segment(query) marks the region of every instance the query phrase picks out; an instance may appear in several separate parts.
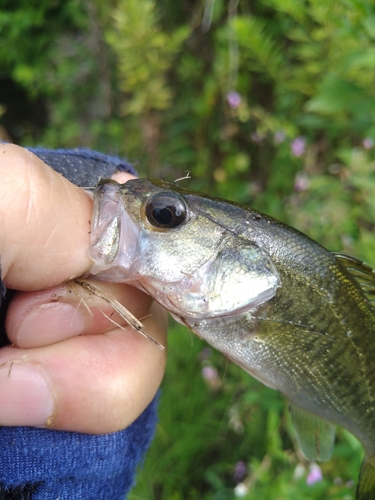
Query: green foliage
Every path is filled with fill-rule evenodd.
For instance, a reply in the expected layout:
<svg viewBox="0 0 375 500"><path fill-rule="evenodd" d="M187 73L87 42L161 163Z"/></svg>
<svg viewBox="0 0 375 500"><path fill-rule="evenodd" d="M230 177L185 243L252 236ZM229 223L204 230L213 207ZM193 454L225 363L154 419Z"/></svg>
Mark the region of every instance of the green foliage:
<svg viewBox="0 0 375 500"><path fill-rule="evenodd" d="M171 33L163 32L158 22L158 17L155 6L155 2L151 0L121 0L112 12L113 28L107 30L106 39L114 51L118 59L119 87L126 94L130 94L131 98L124 108L124 113L147 114L150 109L163 110L170 106L172 97L172 90L166 85L166 73L171 67L173 60L180 48L181 44L188 34L188 30L184 26Z"/></svg>
<svg viewBox="0 0 375 500"><path fill-rule="evenodd" d="M349 254L354 255L375 267L374 249L375 245L374 223L375 205L375 161L371 161L368 153L360 149L344 149L338 152L338 156L347 166L343 167L338 164L330 165L331 175L312 175L304 178L306 189L296 193L289 197L287 208L288 215L300 229L329 248L342 250Z"/></svg>
<svg viewBox="0 0 375 500"><path fill-rule="evenodd" d="M51 56L54 50L52 42L58 34L64 33L67 27L73 31L81 22L85 12L82 6L77 7L73 0L51 2L47 0L29 2L28 0L22 0L15 5L11 0L2 0L0 12L0 31L1 35L0 54L0 63L1 73L9 72L14 79L25 87L33 94L48 91L48 83L43 81L43 76L51 60Z"/></svg>
<svg viewBox="0 0 375 500"><path fill-rule="evenodd" d="M138 163L139 173L171 180L183 176L186 169L193 175L187 186L254 206L296 227L334 251L345 251L374 265L375 229L375 4L370 0L239 0L181 0L81 0L0 1L0 122L12 108L2 101L1 82L9 77L35 98L43 99L48 110L48 126L42 135L31 132L22 137L22 143L58 147L88 146L105 152L123 155ZM322 465L323 480L312 486L305 484L309 466L294 447L294 435L281 396L255 381L216 352L202 358L203 343L178 329L171 334L169 364L163 387L158 432L131 500L198 499L217 500L234 498L236 463L245 462L246 499L270 498L279 500L354 499L354 486L361 459L360 445L347 433L340 429L333 459ZM217 382L203 380L201 370L207 366L219 372Z"/></svg>
<svg viewBox="0 0 375 500"><path fill-rule="evenodd" d="M283 66L286 62L281 49L273 35L269 31L269 27L266 20L262 20L253 16L242 16L233 19L232 26L237 36L239 45L243 47L243 51L244 55L258 62L259 68L252 66L252 70L256 70L260 73L268 74L273 79L279 79Z"/></svg>

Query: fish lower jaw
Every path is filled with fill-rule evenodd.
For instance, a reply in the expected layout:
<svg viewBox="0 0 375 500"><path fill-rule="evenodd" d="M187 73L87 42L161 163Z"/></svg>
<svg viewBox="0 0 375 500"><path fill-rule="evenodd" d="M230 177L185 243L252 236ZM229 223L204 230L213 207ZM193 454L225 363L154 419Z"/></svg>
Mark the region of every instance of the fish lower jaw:
<svg viewBox="0 0 375 500"><path fill-rule="evenodd" d="M181 300L181 295L172 293L167 293L163 290L156 289L143 280L139 280L142 289L144 290L169 311L174 318L179 322L188 325L205 321L235 317L248 313L252 313L259 309L263 302L246 304L236 309L223 309L218 310L210 307L210 300L201 298L197 301L192 300L186 301L186 295Z"/></svg>

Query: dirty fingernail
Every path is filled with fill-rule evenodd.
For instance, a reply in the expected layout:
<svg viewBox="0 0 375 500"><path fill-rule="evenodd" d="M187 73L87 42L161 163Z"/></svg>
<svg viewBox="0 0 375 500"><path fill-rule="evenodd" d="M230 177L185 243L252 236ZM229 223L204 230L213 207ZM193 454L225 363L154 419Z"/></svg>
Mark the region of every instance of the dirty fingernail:
<svg viewBox="0 0 375 500"><path fill-rule="evenodd" d="M46 380L36 365L28 364L18 364L18 362L11 362L0 365L0 425L9 426L47 426L53 418L54 412L54 401Z"/></svg>
<svg viewBox="0 0 375 500"><path fill-rule="evenodd" d="M28 348L36 346L46 345L79 335L84 333L86 329L86 323L85 318L80 309L75 305L67 303L55 303L53 304L45 304L40 306L26 314L18 329L17 340L17 346L24 348Z"/></svg>

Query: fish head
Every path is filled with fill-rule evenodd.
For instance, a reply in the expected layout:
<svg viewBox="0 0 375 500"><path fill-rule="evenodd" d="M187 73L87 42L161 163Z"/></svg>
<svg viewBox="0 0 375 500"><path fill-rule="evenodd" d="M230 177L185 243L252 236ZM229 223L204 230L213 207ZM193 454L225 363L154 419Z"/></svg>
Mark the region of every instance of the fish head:
<svg viewBox="0 0 375 500"><path fill-rule="evenodd" d="M269 255L240 232L243 221L242 208L221 201L206 197L167 182L144 179L135 179L121 185L113 181L101 180L94 193L94 209L89 256L94 263L90 272L101 280L132 283L147 292L180 320L187 318L207 318L234 315L254 308L273 297L280 284L280 278Z"/></svg>

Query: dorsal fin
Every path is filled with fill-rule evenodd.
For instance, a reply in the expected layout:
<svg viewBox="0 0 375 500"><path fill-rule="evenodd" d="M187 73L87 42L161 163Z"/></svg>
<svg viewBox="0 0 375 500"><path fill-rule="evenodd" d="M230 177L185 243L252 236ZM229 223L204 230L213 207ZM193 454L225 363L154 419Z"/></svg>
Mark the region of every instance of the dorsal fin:
<svg viewBox="0 0 375 500"><path fill-rule="evenodd" d="M368 300L369 300L372 306L375 307L375 274L371 267L370 267L361 261L343 253L333 253L337 259L345 268L361 287Z"/></svg>

